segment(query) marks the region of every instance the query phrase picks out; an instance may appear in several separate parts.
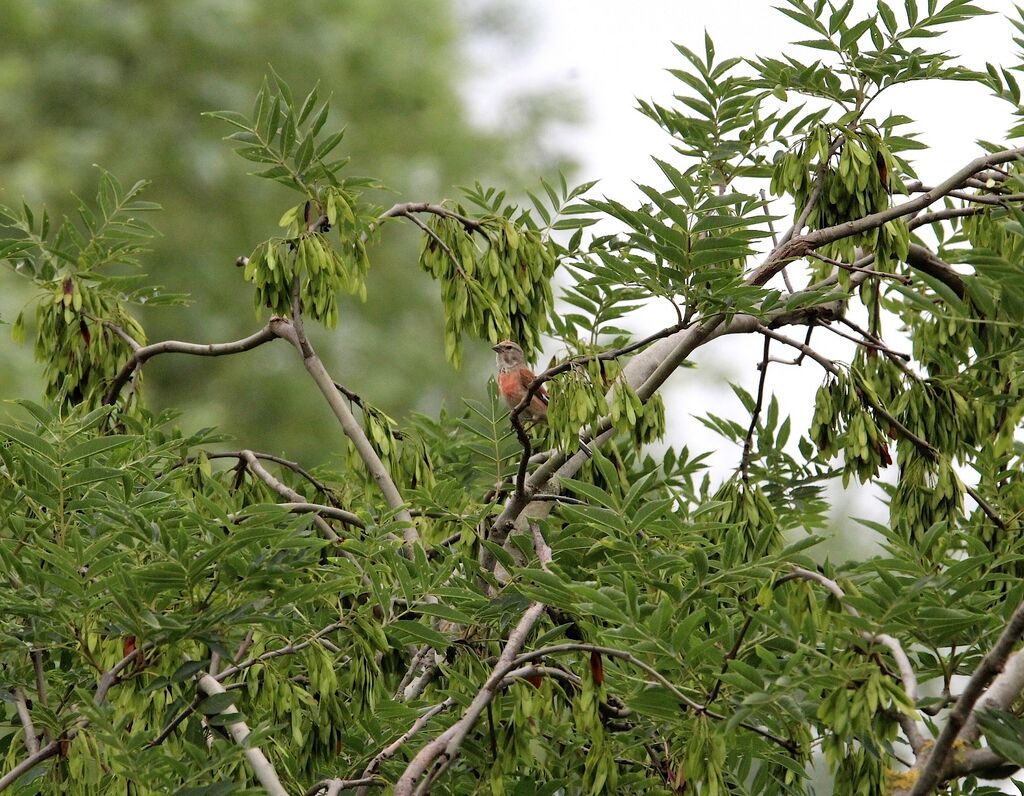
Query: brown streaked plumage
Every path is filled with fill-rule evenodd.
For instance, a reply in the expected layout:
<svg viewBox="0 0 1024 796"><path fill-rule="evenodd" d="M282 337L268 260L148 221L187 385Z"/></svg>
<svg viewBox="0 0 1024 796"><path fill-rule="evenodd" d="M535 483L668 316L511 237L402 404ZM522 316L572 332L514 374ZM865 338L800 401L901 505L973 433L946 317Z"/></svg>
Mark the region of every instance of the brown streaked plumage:
<svg viewBox="0 0 1024 796"><path fill-rule="evenodd" d="M526 364L524 353L519 344L505 339L491 348L495 351L498 370L497 380L500 392L510 409L515 408L525 397L529 384L535 379L535 375ZM535 393L531 401L519 415L525 420L541 421L546 419L548 404L548 396L542 385Z"/></svg>

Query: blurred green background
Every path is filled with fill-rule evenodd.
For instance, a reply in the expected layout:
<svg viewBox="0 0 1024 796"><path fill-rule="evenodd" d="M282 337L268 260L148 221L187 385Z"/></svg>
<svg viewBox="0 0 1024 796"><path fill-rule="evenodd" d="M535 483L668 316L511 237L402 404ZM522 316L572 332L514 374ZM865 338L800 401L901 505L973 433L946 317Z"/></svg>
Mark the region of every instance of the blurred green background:
<svg viewBox="0 0 1024 796"><path fill-rule="evenodd" d="M153 182L143 198L161 203L165 210L149 219L161 232L146 266L152 282L192 296L191 307L151 309L139 313L150 340L224 341L247 335L261 325L234 259L277 231L277 219L296 200L281 187L245 175L248 167L220 137L231 131L200 113L206 110L248 110L270 63L299 96L321 81L321 96L333 95L330 126L348 129L339 151L352 156L348 173L378 177L393 191L372 197L378 205L459 197L457 187L478 180L521 193L572 162L544 144L549 126L574 121L579 113L573 99L549 89L503 100L496 124L476 125L466 102L470 84L479 92L491 73L499 84L502 57L528 44L531 24L513 6L493 1L310 0L271 1L191 0L169 3L108 0L0 0L0 203L45 205L58 216L74 209L74 194L93 196L100 164L127 185L142 177ZM337 330L313 329L313 340L335 378L399 419L411 410L435 412L442 403L456 410L463 396L483 396L492 356L484 344L470 344L459 372L444 361L438 289L417 266L418 231L393 222L372 251L368 302L345 298ZM215 425L244 444L316 463L341 449L341 433L293 351L281 342L234 358L159 357L146 367L147 402L151 408L180 407L186 429ZM30 342L18 347L0 332L0 398L39 397L38 366L33 363ZM8 268L0 275L0 317L9 322L33 294ZM467 42L486 40L489 64L467 61Z"/></svg>

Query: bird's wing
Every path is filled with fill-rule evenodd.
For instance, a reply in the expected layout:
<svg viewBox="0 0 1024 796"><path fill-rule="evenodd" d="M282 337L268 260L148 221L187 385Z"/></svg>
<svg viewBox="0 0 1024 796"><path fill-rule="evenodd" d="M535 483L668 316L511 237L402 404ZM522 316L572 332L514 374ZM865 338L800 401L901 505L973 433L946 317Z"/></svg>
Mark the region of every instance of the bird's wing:
<svg viewBox="0 0 1024 796"><path fill-rule="evenodd" d="M528 389L529 385L534 381L536 377L530 369L524 367L520 369L520 377L521 383L524 389ZM540 385L535 393L535 397L542 401L547 406L549 399L547 393L543 385Z"/></svg>

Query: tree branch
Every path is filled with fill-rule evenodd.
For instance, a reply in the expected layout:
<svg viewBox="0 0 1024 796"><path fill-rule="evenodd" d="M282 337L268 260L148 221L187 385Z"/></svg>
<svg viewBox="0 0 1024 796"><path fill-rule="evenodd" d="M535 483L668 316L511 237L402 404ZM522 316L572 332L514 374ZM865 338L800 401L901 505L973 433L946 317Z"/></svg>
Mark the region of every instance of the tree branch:
<svg viewBox="0 0 1024 796"><path fill-rule="evenodd" d="M365 793L367 788L371 786L381 786L385 784L369 776L356 779L345 780L339 779L329 779L323 780L310 787L303 796L316 796L322 792L322 796L338 796L344 790L359 787L358 793Z"/></svg>
<svg viewBox="0 0 1024 796"><path fill-rule="evenodd" d="M726 716L711 710L707 705L698 702L687 696L655 668L628 652L614 648L585 643L568 642L542 648L518 655L513 662L513 667L517 667L534 660L559 653L579 651L584 652L596 652L611 658L622 660L644 671L666 688L678 702L696 713L717 720L726 720ZM738 725L775 743L793 754L798 754L799 746L790 739L781 737L761 726L742 721Z"/></svg>
<svg viewBox="0 0 1024 796"><path fill-rule="evenodd" d="M310 508L313 504L306 503L301 495L280 481L264 468L254 453L248 449L240 451L240 457L250 471L258 477L274 491L292 503L285 504L291 511L316 511L314 521L321 533L329 540L335 542L340 541L340 537L321 515L329 513L315 508ZM341 511L332 507L330 516L337 516L332 513ZM340 512L346 516L350 512Z"/></svg>
<svg viewBox="0 0 1024 796"><path fill-rule="evenodd" d="M955 705L948 715L946 724L933 746L925 755L919 756L916 767L920 772L908 796L925 796L930 793L943 781L948 758L961 730L972 716L975 706L985 689L996 676L1002 672L1014 647L1024 633L1024 601L1014 612L999 638L972 674Z"/></svg>
<svg viewBox="0 0 1024 796"><path fill-rule="evenodd" d="M450 697L442 702L429 708L417 718L410 728L371 759L362 772L361 778L367 780L371 779L382 763L394 756L408 740L425 727L432 718L453 706L456 702L454 698ZM356 796L364 796L367 792L367 786L363 785L357 791Z"/></svg>
<svg viewBox="0 0 1024 796"><path fill-rule="evenodd" d="M216 344L199 344L169 340L138 348L116 375L104 398L104 404L113 404L121 390L130 379L135 371L155 356L166 353L180 353L206 357L214 357L235 354L251 350L273 340L278 336L273 329L274 318L265 327L248 337L232 342Z"/></svg>
<svg viewBox="0 0 1024 796"><path fill-rule="evenodd" d="M426 774L425 786L429 786L457 754L471 729L496 693L502 680L515 666L515 658L525 643L530 632L545 610L544 604L535 602L529 606L509 637L492 672L458 721L421 749L411 761L397 782L393 792L394 796L412 796L419 780Z"/></svg>
<svg viewBox="0 0 1024 796"><path fill-rule="evenodd" d="M255 451L249 451L252 455L261 460L273 462L289 469L306 480L316 489L328 498L332 505L338 508L343 508L338 502L334 491L328 486L314 476L299 463L273 454ZM242 451L219 451L215 452L203 451L207 459L221 459L226 458L243 459ZM197 456L191 455L184 460L189 463L194 462Z"/></svg>
<svg viewBox="0 0 1024 796"><path fill-rule="evenodd" d="M90 718L80 717L75 724L56 739L43 746L20 762L0 778L0 791L5 789L38 764L61 753L62 744L69 742L82 730L89 726ZM119 675L141 655L153 648L153 644L148 642L137 647L101 675L93 700L94 706L100 706L104 702L109 691L113 686L120 682Z"/></svg>
<svg viewBox="0 0 1024 796"><path fill-rule="evenodd" d="M918 682L910 661L899 640L889 634L861 631L860 636L870 643L878 643L888 648L898 667L904 691L912 702L916 701L918 693ZM791 573L779 579L776 586L794 579L808 580L823 586L835 597L850 616L859 618L860 614L846 599L846 594L837 582L818 572L798 567L793 567ZM900 713L898 719L910 746L917 755L926 745L926 742L913 718Z"/></svg>
<svg viewBox="0 0 1024 796"><path fill-rule="evenodd" d="M25 695L21 688L15 688L12 692L14 699L17 713L23 729L24 735L24 742L27 752L31 755L36 754L39 750L39 746L32 718L30 713Z"/></svg>
<svg viewBox="0 0 1024 796"><path fill-rule="evenodd" d="M1002 671L992 682L966 722L960 736L964 743L970 744L977 740L980 734L977 717L979 713L989 709L1008 709L1024 690L1024 650L1018 650L1009 656Z"/></svg>
<svg viewBox="0 0 1024 796"><path fill-rule="evenodd" d="M966 293L965 284L962 277L955 270L927 248L918 244L911 243L908 250L907 263L910 267L929 275L945 284L956 293L958 298L963 299Z"/></svg>
<svg viewBox="0 0 1024 796"><path fill-rule="evenodd" d="M244 661L230 666L219 673L215 679L220 682L254 665L276 658L296 653L310 646L324 637L344 627L346 623L340 622L335 622L321 629L304 641L290 643L282 647L262 653L261 655L252 657Z"/></svg>
<svg viewBox="0 0 1024 796"><path fill-rule="evenodd" d="M480 222L451 210L443 205L424 202L407 202L396 204L379 216L376 223L379 223L389 218L400 217L412 218L414 213L426 213L458 221L468 231L477 231L483 226Z"/></svg>
<svg viewBox="0 0 1024 796"><path fill-rule="evenodd" d="M741 474L744 482L748 481L753 438L762 407L765 388L767 368L769 361L771 339L765 335L762 359L758 366L759 374L758 388L755 406L751 414L751 420L745 437L741 459Z"/></svg>
<svg viewBox="0 0 1024 796"><path fill-rule="evenodd" d="M390 507L395 510L397 519L404 523L403 534L406 544L415 544L419 537L404 500L386 468L336 387L334 382L305 335L299 315L290 322L283 318L275 318L269 323L274 334L291 342L302 355L304 365L325 398L346 434L352 442L364 464L381 491Z"/></svg>
<svg viewBox="0 0 1024 796"><path fill-rule="evenodd" d="M1024 148L1016 148L993 153L976 158L930 190L908 201L858 219L816 230L802 236L797 236L775 248L768 256L762 265L751 274L747 281L752 284L764 284L791 260L823 245L877 228L890 221L918 212L961 186L966 179L985 168L1021 159L1024 155Z"/></svg>
<svg viewBox="0 0 1024 796"><path fill-rule="evenodd" d="M270 796L288 796L287 792L281 784L275 769L260 748L249 743L250 730L243 720L229 722L226 728L237 745L243 749L243 753L251 769L262 786ZM198 686L201 691L209 696L226 693L225 689L215 678L207 673L199 677ZM225 716L240 715L234 704L230 704L219 714Z"/></svg>

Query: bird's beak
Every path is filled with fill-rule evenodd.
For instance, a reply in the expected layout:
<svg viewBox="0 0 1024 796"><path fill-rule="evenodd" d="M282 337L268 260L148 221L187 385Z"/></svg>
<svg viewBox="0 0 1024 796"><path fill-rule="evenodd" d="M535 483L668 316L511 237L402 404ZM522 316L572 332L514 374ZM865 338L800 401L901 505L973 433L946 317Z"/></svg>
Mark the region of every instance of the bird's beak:
<svg viewBox="0 0 1024 796"><path fill-rule="evenodd" d="M491 350L497 353L499 351L500 347L499 345L495 345L491 347Z"/></svg>

